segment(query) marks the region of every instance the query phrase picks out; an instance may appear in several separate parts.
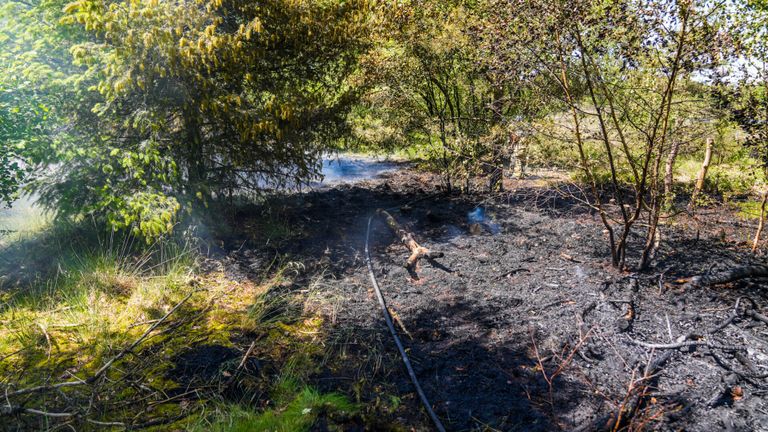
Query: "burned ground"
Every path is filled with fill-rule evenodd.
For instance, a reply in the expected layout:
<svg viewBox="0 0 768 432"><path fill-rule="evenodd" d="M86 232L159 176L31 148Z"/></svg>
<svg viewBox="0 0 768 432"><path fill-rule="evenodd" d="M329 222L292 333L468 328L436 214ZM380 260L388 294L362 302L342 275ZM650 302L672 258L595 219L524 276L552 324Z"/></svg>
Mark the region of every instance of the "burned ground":
<svg viewBox="0 0 768 432"><path fill-rule="evenodd" d="M342 392L369 407L352 429L431 429L389 336L373 293L363 255L367 219L378 208L386 208L426 246L446 254L435 263L421 262L415 281L402 266L408 253L382 222L375 218L371 238L374 268L422 385L448 430L488 430L533 431L606 429L621 412L620 427L699 431L724 430L768 430L765 367L768 363L768 330L763 323L750 319L743 311L766 304L766 285L755 281L708 288L685 289L678 279L752 260L744 243L749 228L723 207L705 210L721 214L707 224L682 216L668 222L655 266L644 273L619 272L609 266L603 227L589 209L553 190L550 183L531 181L510 183L511 192L489 195L451 196L438 192L430 175L400 172L372 181L272 199L271 206L293 231L283 242L265 242L256 232L263 211L257 207L242 210L234 218L242 230L226 238L224 265L246 278L264 269L277 255L301 263L300 275L287 289L300 297L312 280L320 288L313 293L313 308L326 316L326 344L333 348L311 383L321 390ZM667 344L692 331L697 344L671 350L646 348L633 341ZM741 297L735 320L714 335L705 333L729 317ZM642 380L643 370L661 357L665 361ZM383 403L387 397L400 403Z"/></svg>

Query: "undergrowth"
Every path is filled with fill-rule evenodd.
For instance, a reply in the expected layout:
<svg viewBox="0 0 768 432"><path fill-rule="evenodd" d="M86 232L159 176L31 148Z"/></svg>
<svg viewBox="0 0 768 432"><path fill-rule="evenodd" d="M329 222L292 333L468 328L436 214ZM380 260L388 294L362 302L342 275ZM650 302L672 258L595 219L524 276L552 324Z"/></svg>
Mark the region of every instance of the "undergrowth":
<svg viewBox="0 0 768 432"><path fill-rule="evenodd" d="M302 271L300 265L278 256L258 279L232 279L224 269L199 270L202 261L194 235L182 235L147 245L128 235L101 232L96 224L58 225L17 239L0 249L0 268L5 276L0 287L0 388L4 393L69 381L84 381L82 385L53 389L6 398L3 409L14 413L0 416L0 430L51 430L64 427L86 430L114 427L120 428L151 427L160 430L187 428L202 430L305 430L321 415L355 413L355 407L339 394L321 394L305 384L307 376L320 369L325 353L321 342L323 318L304 309L303 299L290 290L293 278ZM213 373L180 378L179 367L200 347L221 347L235 356L226 362L208 358ZM251 366L247 358L256 358L270 367L264 371ZM102 377L95 375L101 367L117 359ZM141 342L130 352L122 352L137 340Z"/></svg>
<svg viewBox="0 0 768 432"><path fill-rule="evenodd" d="M276 401L277 408L261 412L239 405L223 405L218 407L206 418L193 426L189 429L196 432L212 431L217 432L240 432L255 431L298 432L308 430L321 415L331 417L338 416L345 417L356 412L357 408L354 404L350 403L345 396L334 393L322 394L309 387L300 387L295 383L283 384L276 391L279 397Z"/></svg>

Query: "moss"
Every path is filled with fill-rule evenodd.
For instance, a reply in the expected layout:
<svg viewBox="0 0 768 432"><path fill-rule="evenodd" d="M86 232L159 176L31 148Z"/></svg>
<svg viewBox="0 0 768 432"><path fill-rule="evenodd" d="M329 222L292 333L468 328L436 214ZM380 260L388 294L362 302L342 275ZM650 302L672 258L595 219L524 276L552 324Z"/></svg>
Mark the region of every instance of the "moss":
<svg viewBox="0 0 768 432"><path fill-rule="evenodd" d="M62 254L54 276L40 278L19 288L0 305L0 374L3 384L18 388L90 376L108 360L139 337L193 289L201 289L131 354L124 357L109 370L107 382L100 389L106 394L97 401L98 418L107 421L123 421L144 410L151 410L150 417L173 416L218 406L223 396L218 384L201 388L198 402L178 400L157 404L158 395L171 394L185 384L173 379L176 359L196 345L241 346L243 334L259 341L252 355L268 363L271 382L260 376L244 377L238 391L248 392L238 397L251 397L268 391L275 402L272 410L240 416L249 424L286 430L300 430L311 425L320 414L352 411L352 407L339 395L322 395L305 386L309 376L319 370L325 357L323 319L304 310L304 294L294 294L286 287L293 283L286 258L277 259L269 275L260 282L231 281L223 271L195 276L193 260L165 257L161 266L143 254L129 255L96 248L87 253ZM68 406L69 401L88 401L89 388L66 389L67 401L56 395L34 395L24 402L32 407ZM220 367L228 374L238 367L239 357ZM201 421L211 416L202 411L195 419Z"/></svg>
<svg viewBox="0 0 768 432"><path fill-rule="evenodd" d="M344 418L357 412L358 408L343 396L335 393L322 394L309 387L298 388L293 384L285 384L280 390L285 393L278 396L282 399L287 398L287 402L281 403L275 408L258 413L239 405L231 405L223 407L213 418L192 427L193 431L239 432L252 431L296 432L307 431L313 425L320 415L332 417L337 416Z"/></svg>

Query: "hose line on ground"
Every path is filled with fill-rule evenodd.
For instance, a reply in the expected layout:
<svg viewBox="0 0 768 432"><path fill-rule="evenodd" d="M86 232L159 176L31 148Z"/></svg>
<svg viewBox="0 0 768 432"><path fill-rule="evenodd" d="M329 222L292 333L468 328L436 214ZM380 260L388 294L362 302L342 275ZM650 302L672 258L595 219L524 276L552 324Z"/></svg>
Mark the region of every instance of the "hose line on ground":
<svg viewBox="0 0 768 432"><path fill-rule="evenodd" d="M388 328L396 344L411 380L420 398L422 403L432 420L436 428L440 432L445 432L445 429L440 420L432 408L428 399L421 387L413 369L404 347L396 331L385 301L378 283L375 276L369 249L369 241L372 221L374 216L372 214L368 220L365 242L365 256L370 278L372 283Z"/></svg>

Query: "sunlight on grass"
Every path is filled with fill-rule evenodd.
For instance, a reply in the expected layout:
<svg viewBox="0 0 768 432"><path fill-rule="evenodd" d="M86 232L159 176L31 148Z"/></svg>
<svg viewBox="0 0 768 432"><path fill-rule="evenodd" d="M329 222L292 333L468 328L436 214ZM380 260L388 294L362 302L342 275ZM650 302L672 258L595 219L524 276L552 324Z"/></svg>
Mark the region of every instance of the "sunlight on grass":
<svg viewBox="0 0 768 432"><path fill-rule="evenodd" d="M54 278L5 295L6 299L0 305L0 358L5 359L0 366L0 375L18 384L40 382L53 370L76 368L82 373L102 366L104 356L139 336L146 328L139 324L161 317L190 290L188 284L190 264L181 259L166 268L162 275L145 274L142 268L109 251L85 255L72 255L59 261L57 273Z"/></svg>
<svg viewBox="0 0 768 432"><path fill-rule="evenodd" d="M766 178L759 166L759 161L751 157L745 156L730 161L717 164L713 163L710 167L707 174L707 188L728 195L748 194L754 192L754 187L766 184ZM682 158L676 165L676 179L678 183L693 185L701 168L702 161L694 158Z"/></svg>
<svg viewBox="0 0 768 432"><path fill-rule="evenodd" d="M225 432L269 431L278 432L295 432L308 431L320 414L331 415L329 414L347 416L356 412L358 408L341 395L333 393L327 394L321 394L310 387L298 388L288 385L283 385L281 390L286 394L282 397L290 395L290 399L284 399L278 403L278 407L261 413L257 413L244 407L236 405L223 406L214 414L210 420L195 426L190 430L198 432L206 431Z"/></svg>
<svg viewBox="0 0 768 432"><path fill-rule="evenodd" d="M260 280L234 280L224 269L200 274L196 271L198 256L186 243L168 240L148 248L128 238L102 237L87 228L58 226L11 242L3 252L4 265L9 268L33 255L46 254L48 262L30 264L21 272L37 275L0 286L0 384L13 390L48 383L88 378L111 358L138 338L191 292L196 292L167 322L109 372L111 398L105 398L93 414L97 419L120 420L130 413L118 407L163 398L166 392L177 391L180 384L172 376L180 355L193 351L196 346L212 345L235 348L243 334L258 335L259 344L252 354L277 366L275 380L267 385L281 409L260 414L236 411L215 421L217 430L226 430L223 421L232 422L236 430L304 430L312 424L321 410L349 411L353 408L341 396L323 395L303 386L304 380L321 366L324 352L321 329L324 321L304 304L308 293L296 293L291 290L293 279L304 270L299 264L277 256ZM43 396L26 400L31 406L56 410L70 399L85 400L90 389L68 389L65 400ZM153 408L155 414L173 417L192 410L173 401ZM199 408L226 403L213 394L194 403ZM258 377L240 378L249 389L264 388ZM132 379L146 384L143 389L136 389ZM245 423L257 429L236 429ZM234 373L223 369L217 373Z"/></svg>
<svg viewBox="0 0 768 432"><path fill-rule="evenodd" d="M738 210L737 216L748 220L753 219L759 219L761 211L761 206L759 201L747 201L743 202L736 203L736 207Z"/></svg>

